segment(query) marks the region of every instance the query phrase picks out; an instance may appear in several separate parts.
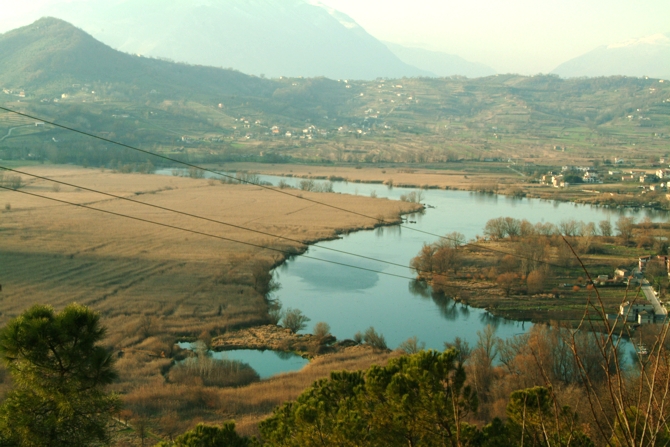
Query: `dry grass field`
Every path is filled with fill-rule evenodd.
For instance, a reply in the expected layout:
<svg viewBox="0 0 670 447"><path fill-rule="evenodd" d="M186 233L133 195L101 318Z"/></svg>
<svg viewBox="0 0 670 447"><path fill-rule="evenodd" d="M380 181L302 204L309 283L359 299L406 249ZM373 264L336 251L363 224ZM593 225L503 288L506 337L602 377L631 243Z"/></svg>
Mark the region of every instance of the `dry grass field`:
<svg viewBox="0 0 670 447"><path fill-rule="evenodd" d="M342 352L318 357L299 372L282 374L244 387L205 388L195 383L177 384L150 382L140 385L125 397L128 410L142 409L147 413L158 415L153 421L153 432L162 436L179 433L193 426L197 420L215 423L227 420L235 420L239 432L245 435L257 435L257 424L270 415L275 407L294 399L317 380L328 377L333 370L348 370L352 371L366 369L374 364L383 365L392 357L400 354L396 352L375 352L371 347L357 346Z"/></svg>
<svg viewBox="0 0 670 447"><path fill-rule="evenodd" d="M334 166L292 165L280 164L276 165L247 163L231 163L223 165L224 169L257 172L270 175L290 176L305 178L331 178L345 179L352 182L390 184L397 186L420 187L429 187L445 189L452 189L471 190L483 185L508 184L518 183L520 178L519 174L502 166L496 170L505 172L488 172L473 173L455 170L442 170L415 168L389 168L365 167L358 169L352 166Z"/></svg>
<svg viewBox="0 0 670 447"><path fill-rule="evenodd" d="M72 302L78 302L99 311L108 330L107 345L116 351L123 351L117 363L122 378L116 388L131 401L150 389L160 393L172 394L163 374L170 368L174 342L181 337L210 337L236 328L268 323L266 299L253 288L250 270L260 262L267 268L283 259L281 253L167 228L58 203L2 189L0 195L0 325L35 303L51 304L58 309ZM27 172L141 201L307 242L334 237L340 232L374 227L375 221L251 186L223 184L209 180L154 175L126 174L71 167L25 167ZM53 187L51 183L24 177L23 191L255 244L287 250L301 250L301 245L112 198L68 186ZM366 197L316 193L302 193L307 197L372 216L395 220L399 213L414 209L416 205ZM199 401L179 418L211 418L230 414L219 401L207 400ZM314 378L310 374L290 390L281 391L274 385L261 385L274 389L273 406L286 396L293 396ZM211 392L201 389L200 395L217 395L226 391ZM188 392L188 400L200 394ZM262 406L264 414L270 410L270 406ZM155 410L161 415L167 408Z"/></svg>

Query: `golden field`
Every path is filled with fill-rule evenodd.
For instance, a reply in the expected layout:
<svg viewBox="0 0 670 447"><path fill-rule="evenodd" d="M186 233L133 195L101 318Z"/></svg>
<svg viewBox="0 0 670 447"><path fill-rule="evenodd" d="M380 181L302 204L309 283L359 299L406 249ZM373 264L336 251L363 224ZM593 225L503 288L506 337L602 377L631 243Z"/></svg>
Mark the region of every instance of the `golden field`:
<svg viewBox="0 0 670 447"><path fill-rule="evenodd" d="M472 172L444 169L440 170L410 167L399 168L379 167L330 166L271 164L243 163L229 163L222 165L223 169L256 172L271 175L318 179L345 179L351 182L387 184L417 188L425 187L430 188L469 190L476 189L482 185L501 184L517 184L521 178L517 172L492 164L496 172Z"/></svg>
<svg viewBox="0 0 670 447"><path fill-rule="evenodd" d="M106 342L119 356L120 383L115 386L138 413L142 413L141 397L147 393L174 394L172 401L186 398L185 406L171 405L146 411L146 417L154 417L155 429L160 432L159 416L168 411L176 411L189 425L199 419L216 420L225 416L256 419L285 399L295 396L317 376L325 376L332 365L352 363L364 367L379 356L366 351L352 354L348 360L320 368L314 363L304 373L293 374L293 386L283 389L286 379L276 379L233 391L206 389L194 383L201 393L221 398L190 402L194 389L185 394L166 380L176 339L186 337L206 339L236 328L268 323L266 298L253 289L250 270L260 262L268 269L284 259L281 253L163 227L33 197L12 191L0 190L0 325L35 303L50 304L59 309L72 302L82 303L101 313L109 333ZM168 208L307 242L336 237L337 233L374 227L376 221L252 186L223 184L212 180L141 174L121 174L110 171L68 167L41 166L22 169L26 172ZM299 251L303 245L108 197L69 186L54 187L52 183L24 176L22 191L263 246ZM400 213L416 209L417 205L367 197L288 191L332 205L395 222ZM244 395L246 388L251 395L271 392L276 396L260 406L258 415L247 406L242 412L226 410L227 394ZM241 400L254 402L249 396Z"/></svg>

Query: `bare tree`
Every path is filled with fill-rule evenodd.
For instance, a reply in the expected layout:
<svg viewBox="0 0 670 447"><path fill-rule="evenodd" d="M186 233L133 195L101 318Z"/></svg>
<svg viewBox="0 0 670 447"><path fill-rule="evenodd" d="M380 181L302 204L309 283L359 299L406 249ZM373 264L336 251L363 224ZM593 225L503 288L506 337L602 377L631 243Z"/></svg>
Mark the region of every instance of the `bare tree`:
<svg viewBox="0 0 670 447"><path fill-rule="evenodd" d="M628 244L632 240L633 236L633 232L635 221L635 219L631 217L621 216L617 221L615 225L617 233L617 236L619 236L624 244Z"/></svg>
<svg viewBox="0 0 670 447"><path fill-rule="evenodd" d="M610 221L608 220L603 220L599 222L599 227L601 235L607 237L611 237L612 235L612 225Z"/></svg>

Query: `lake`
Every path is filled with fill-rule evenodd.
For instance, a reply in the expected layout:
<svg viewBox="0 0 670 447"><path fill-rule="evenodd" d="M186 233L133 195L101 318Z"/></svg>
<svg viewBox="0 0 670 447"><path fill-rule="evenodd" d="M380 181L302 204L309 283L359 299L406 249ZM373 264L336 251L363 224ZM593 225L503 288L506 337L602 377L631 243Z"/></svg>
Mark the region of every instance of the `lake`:
<svg viewBox="0 0 670 447"><path fill-rule="evenodd" d="M485 310L462 305L446 298L434 297L427 291L416 289L409 280L387 276L368 270L413 277L409 269L370 260L364 260L312 246L308 249L309 256L369 269L363 270L325 263L299 256L290 260L274 271L282 288L275 294L286 308L298 308L311 320L304 332L310 332L315 323L322 321L330 325L332 334L339 339L352 338L355 333L371 326L385 337L389 347L393 348L414 335L429 348L442 350L445 343L459 337L475 344L478 332L489 324L497 328L497 336L505 338L526 332L532 325L528 322L514 321L494 316ZM648 216L655 221L665 221L667 214L652 210L622 210L535 199L522 199L460 191L425 190L423 203L432 206L423 213L410 216L408 220L416 223L352 233L338 240L323 242L319 245L404 265L408 265L424 244L435 242L438 238L412 230L416 229L439 235L457 231L471 239L483 234L483 228L489 219L505 216L537 222L559 223L568 219L596 223L607 218L613 223L622 215L630 215L639 219ZM370 195L395 200L414 190L374 184L333 182L335 193ZM302 179L259 175L261 181L277 185L281 180L296 187Z"/></svg>

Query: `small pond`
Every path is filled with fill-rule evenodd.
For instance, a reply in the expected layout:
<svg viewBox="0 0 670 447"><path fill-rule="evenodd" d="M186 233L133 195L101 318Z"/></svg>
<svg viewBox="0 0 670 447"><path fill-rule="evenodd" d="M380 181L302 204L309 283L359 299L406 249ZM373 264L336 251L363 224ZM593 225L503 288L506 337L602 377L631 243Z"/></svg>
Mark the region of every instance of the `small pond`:
<svg viewBox="0 0 670 447"><path fill-rule="evenodd" d="M298 371L308 364L309 360L292 353L281 352L268 350L263 351L259 350L234 350L220 352L210 351L212 358L219 359L223 359L239 361L247 364L257 372L262 380L284 373ZM183 349L194 350L194 343L181 342L177 344Z"/></svg>

